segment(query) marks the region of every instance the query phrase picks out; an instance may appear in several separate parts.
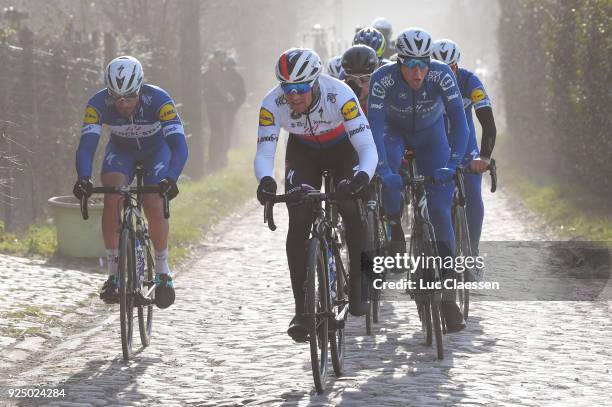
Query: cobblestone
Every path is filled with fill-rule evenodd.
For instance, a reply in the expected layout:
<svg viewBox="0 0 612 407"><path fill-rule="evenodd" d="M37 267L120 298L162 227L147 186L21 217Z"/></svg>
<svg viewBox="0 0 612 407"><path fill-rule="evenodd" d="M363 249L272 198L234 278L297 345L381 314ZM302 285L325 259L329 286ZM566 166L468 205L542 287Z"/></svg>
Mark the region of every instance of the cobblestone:
<svg viewBox="0 0 612 407"><path fill-rule="evenodd" d="M271 233L262 222L261 208L253 201L217 227L214 234L201 245L196 260L181 270L176 279L177 301L169 310L156 310L152 344L127 363L122 362L117 308L90 301L105 276L86 272L46 267L43 263L8 257L0 257L0 263L20 276L10 292L15 298L0 297L0 309L3 314L18 311L23 304L36 304L44 315L63 315L57 331L46 330L47 338L21 341L2 336L3 384L56 386L66 388L67 398L48 405L91 405L230 406L253 405L426 406L609 405L612 357L612 302L600 301L474 301L466 331L445 336L445 360L438 361L432 348L424 346L420 324L412 301L383 303L381 318L373 336L365 336L364 319L350 318L347 323L345 377L328 377L328 392L318 396L313 390L308 344L294 344L285 332L293 307L285 254L286 212L278 205L277 216L278 231ZM486 195L486 214L483 240L544 240L552 235L532 216L501 192ZM17 402L0 399L10 405L37 405L33 400ZM528 271L515 277L528 284ZM496 270L488 270L488 279L494 279Z"/></svg>

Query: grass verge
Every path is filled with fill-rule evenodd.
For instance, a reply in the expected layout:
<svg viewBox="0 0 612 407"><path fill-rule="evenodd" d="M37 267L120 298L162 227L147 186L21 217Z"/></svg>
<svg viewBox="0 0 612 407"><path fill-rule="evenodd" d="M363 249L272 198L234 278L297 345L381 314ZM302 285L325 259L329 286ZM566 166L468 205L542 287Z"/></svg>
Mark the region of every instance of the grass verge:
<svg viewBox="0 0 612 407"><path fill-rule="evenodd" d="M529 176L515 168L503 166L500 172L513 190L515 190L522 201L528 208L542 216L546 222L557 229L560 235L564 237L576 237L593 241L612 241L612 215L600 198L578 185L568 185L552 180L540 181L534 180L533 175Z"/></svg>
<svg viewBox="0 0 612 407"><path fill-rule="evenodd" d="M171 220L170 225L169 248L171 255L171 261L175 263L185 259L191 247L202 239L203 233L213 225L229 214L248 199L254 196L256 188L256 183L253 173L252 164L253 154L251 150L231 151L228 167L223 171L213 174L198 182L188 182L180 184L180 196L171 206Z"/></svg>

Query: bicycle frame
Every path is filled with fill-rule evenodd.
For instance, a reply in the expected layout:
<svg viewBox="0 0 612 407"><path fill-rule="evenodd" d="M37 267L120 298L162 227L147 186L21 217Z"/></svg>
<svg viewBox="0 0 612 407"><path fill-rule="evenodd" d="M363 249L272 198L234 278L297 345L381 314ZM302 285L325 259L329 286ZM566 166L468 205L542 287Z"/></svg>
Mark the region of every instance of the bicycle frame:
<svg viewBox="0 0 612 407"><path fill-rule="evenodd" d="M417 228L423 225L427 228L432 242L436 242L434 227L430 220L427 204L427 200L425 187L426 177L419 175L416 166L414 155L406 155L408 158L407 174L404 174L404 181L407 187L411 197L410 203L413 210L413 220L412 224L411 237L415 234ZM435 271L435 281L440 281L440 271L436 266ZM436 257L438 255L437 248L434 243L433 248ZM411 256L415 254L410 253Z"/></svg>

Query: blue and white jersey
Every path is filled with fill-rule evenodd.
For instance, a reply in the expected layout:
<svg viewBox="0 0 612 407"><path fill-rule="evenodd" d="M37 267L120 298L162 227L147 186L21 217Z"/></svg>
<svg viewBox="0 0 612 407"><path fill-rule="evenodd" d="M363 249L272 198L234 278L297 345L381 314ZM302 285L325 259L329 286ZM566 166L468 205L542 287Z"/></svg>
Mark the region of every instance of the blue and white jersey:
<svg viewBox="0 0 612 407"><path fill-rule="evenodd" d="M376 70L371 79L368 106L368 117L379 154L379 170L383 176L390 171L384 152L384 139L388 127L403 135L407 144L416 147L427 144L434 134L444 130L444 112L449 115L453 129L449 135L450 155L447 166L455 168L464 156L468 133L468 129L460 93L454 75L448 66L432 59L429 71L419 89L414 90L406 83L401 74L399 62L382 66Z"/></svg>
<svg viewBox="0 0 612 407"><path fill-rule="evenodd" d="M476 158L479 156L479 152L475 128L472 111L472 107L476 110L485 107L491 107L491 101L488 96L481 81L473 72L463 68L459 68L457 78L459 88L462 98L469 131L469 136L464 163Z"/></svg>
<svg viewBox="0 0 612 407"><path fill-rule="evenodd" d="M93 158L104 124L110 129L110 144L123 151L142 157L153 153L167 143L172 151L172 158L168 175L176 180L184 167L187 156L187 145L185 139L183 126L173 101L166 91L156 86L146 84L141 87L138 104L131 118L122 116L116 110L113 99L108 95L107 89L103 89L90 98L87 104L81 131L81 139L76 158L77 171L79 176L91 176Z"/></svg>

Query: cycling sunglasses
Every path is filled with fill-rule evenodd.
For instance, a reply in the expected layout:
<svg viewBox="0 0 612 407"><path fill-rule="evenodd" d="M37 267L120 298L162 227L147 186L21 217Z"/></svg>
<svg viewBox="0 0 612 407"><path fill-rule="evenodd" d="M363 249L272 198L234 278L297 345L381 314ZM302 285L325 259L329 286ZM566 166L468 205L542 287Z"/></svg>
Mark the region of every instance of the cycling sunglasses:
<svg viewBox="0 0 612 407"><path fill-rule="evenodd" d="M310 83L281 83L281 87L284 93L288 95L293 94L304 94L308 92L312 89L312 87Z"/></svg>
<svg viewBox="0 0 612 407"><path fill-rule="evenodd" d="M108 89L108 94L111 99L115 102L122 100L132 99L138 97L140 93L136 92L131 94L125 95L119 95L109 90Z"/></svg>
<svg viewBox="0 0 612 407"><path fill-rule="evenodd" d="M364 84L369 83L371 78L372 74L359 75L345 74L347 80L352 80L360 84Z"/></svg>
<svg viewBox="0 0 612 407"><path fill-rule="evenodd" d="M408 58L398 57L398 58L402 65L406 66L410 69L412 69L418 66L420 70L421 69L425 69L429 67L430 63L430 58Z"/></svg>

